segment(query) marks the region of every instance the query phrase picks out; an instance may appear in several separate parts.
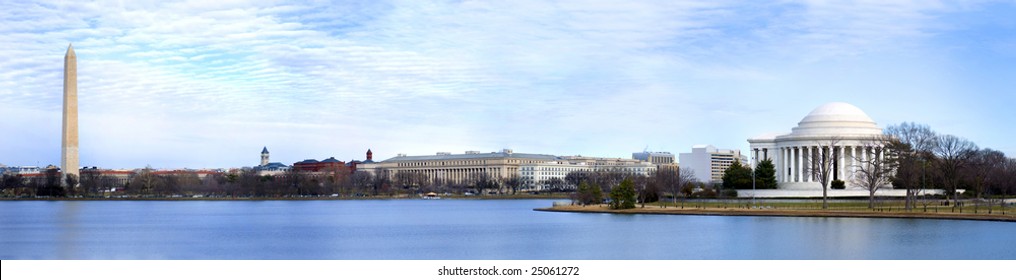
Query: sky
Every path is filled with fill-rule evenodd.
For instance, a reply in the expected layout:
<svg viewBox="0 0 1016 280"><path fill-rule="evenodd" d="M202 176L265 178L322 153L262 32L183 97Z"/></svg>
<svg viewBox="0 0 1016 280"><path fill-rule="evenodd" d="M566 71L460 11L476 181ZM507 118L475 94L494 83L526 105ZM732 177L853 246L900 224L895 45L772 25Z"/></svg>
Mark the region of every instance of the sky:
<svg viewBox="0 0 1016 280"><path fill-rule="evenodd" d="M1016 1L421 1L22 1L0 0L0 165L60 165L63 57L69 44L73 44L78 62L80 165L107 168L222 168L258 165L262 146L270 149L272 161L289 164L305 159L363 160L369 148L377 161L401 154L428 155L438 152L493 151L509 148L518 153L623 157L645 150L683 153L698 143L747 151L747 138L771 132L786 133L815 107L830 102L849 102L866 112L881 127L907 122L926 124L937 132L965 137L980 146L1016 155L1016 26Z"/></svg>

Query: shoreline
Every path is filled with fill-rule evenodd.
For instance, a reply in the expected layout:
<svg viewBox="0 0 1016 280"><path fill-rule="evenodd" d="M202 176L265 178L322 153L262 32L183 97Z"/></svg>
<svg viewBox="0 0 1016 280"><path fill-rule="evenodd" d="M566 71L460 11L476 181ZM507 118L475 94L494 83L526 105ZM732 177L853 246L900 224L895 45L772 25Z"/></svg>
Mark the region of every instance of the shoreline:
<svg viewBox="0 0 1016 280"><path fill-rule="evenodd" d="M708 216L753 216L776 217L818 217L841 218L887 218L920 219L967 220L980 221L1016 222L1016 215L983 214L940 212L883 212L826 210L788 210L766 209L720 208L663 208L653 207L618 210L606 208L601 205L586 206L568 205L533 209L534 211L551 212L623 214L630 215L636 214L657 215L685 215Z"/></svg>
<svg viewBox="0 0 1016 280"><path fill-rule="evenodd" d="M290 201L347 200L418 200L422 197L409 196L369 197L331 197L323 196L321 197L122 197L48 197L16 198L6 197L0 198L0 202L7 201ZM529 196L512 196L459 196L441 197L442 200L505 200L528 199L567 199L567 197L537 195Z"/></svg>

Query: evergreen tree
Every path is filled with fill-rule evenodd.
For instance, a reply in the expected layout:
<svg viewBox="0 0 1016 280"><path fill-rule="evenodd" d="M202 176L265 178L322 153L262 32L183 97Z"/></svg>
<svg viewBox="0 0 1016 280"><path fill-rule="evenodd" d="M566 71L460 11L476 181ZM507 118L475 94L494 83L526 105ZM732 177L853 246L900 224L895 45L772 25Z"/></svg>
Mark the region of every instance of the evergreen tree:
<svg viewBox="0 0 1016 280"><path fill-rule="evenodd" d="M616 209L630 209L635 207L636 199L636 192L634 186L634 182L629 178L625 178L620 184L612 189L610 195L612 200L611 204L611 208Z"/></svg>
<svg viewBox="0 0 1016 280"><path fill-rule="evenodd" d="M602 192L599 186L595 186L591 185L584 181L578 184L577 196L578 204L586 205L593 204L597 204L601 203L602 199Z"/></svg>
<svg viewBox="0 0 1016 280"><path fill-rule="evenodd" d="M752 185L752 171L750 167L744 166L738 161L735 161L728 169L724 171L722 187L726 189L751 189Z"/></svg>
<svg viewBox="0 0 1016 280"><path fill-rule="evenodd" d="M755 173L755 183L757 189L777 189L776 173L775 166L769 158L760 162L756 168Z"/></svg>

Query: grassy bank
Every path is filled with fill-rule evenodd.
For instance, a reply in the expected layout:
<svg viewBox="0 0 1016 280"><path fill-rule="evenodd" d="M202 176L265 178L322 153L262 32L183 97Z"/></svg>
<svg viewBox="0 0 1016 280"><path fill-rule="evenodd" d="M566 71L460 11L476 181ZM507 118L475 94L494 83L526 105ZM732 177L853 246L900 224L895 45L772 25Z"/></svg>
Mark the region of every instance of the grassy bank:
<svg viewBox="0 0 1016 280"><path fill-rule="evenodd" d="M558 205L548 208L534 209L540 211L588 213L680 215L758 216L820 217L897 218L944 219L1016 222L1016 209L993 206L989 215L987 207L980 207L975 214L972 206L957 207L941 206L937 205L926 210L921 207L907 211L901 208L885 207L878 209L867 209L867 203L853 202L846 202L830 203L830 209L821 209L821 203L807 202L774 202L760 203L753 207L750 203L706 202L698 203L685 203L684 207L670 203L666 205L660 204L648 204L644 207L620 210L611 209L606 205Z"/></svg>

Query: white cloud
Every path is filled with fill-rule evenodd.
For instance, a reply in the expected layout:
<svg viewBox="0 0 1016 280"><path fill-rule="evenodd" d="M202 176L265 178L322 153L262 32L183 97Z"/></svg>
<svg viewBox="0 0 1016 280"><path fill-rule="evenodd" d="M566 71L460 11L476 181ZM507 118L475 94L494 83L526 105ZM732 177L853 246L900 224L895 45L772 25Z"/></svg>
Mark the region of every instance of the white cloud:
<svg viewBox="0 0 1016 280"><path fill-rule="evenodd" d="M932 38L962 28L941 19L944 14L980 12L980 4L924 1L882 2L796 1L770 3L711 1L638 1L621 3L577 1L344 1L340 2L220 1L100 1L85 3L71 2L3 3L0 18L0 117L37 118L59 111L62 49L71 41L78 52L82 121L92 116L101 131L92 131L99 165L136 166L146 157L171 165L243 165L246 146L274 145L279 151L347 157L357 156L368 146L383 145L382 153L494 148L516 145L546 152L623 155L647 145L680 149L709 140L719 146L743 146L745 135L759 133L747 124L754 114L786 115L776 127L789 127L800 117L779 110L841 99L844 88L825 88L814 81L835 80L825 69L878 66L880 57L900 55L917 61L923 55L943 55ZM846 84L875 83L876 76L843 77ZM922 69L901 67L902 71L930 72L942 64L924 64ZM117 155L123 147L152 152L129 156ZM719 123L732 132L702 133ZM222 154L213 159L185 151ZM35 156L19 153L15 161L28 161ZM176 147L185 152L163 152L161 147ZM3 122L0 129L25 129ZM160 124L155 128L131 129L146 124ZM930 88L940 83L916 79Z"/></svg>

